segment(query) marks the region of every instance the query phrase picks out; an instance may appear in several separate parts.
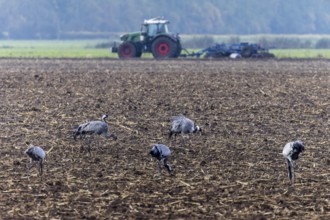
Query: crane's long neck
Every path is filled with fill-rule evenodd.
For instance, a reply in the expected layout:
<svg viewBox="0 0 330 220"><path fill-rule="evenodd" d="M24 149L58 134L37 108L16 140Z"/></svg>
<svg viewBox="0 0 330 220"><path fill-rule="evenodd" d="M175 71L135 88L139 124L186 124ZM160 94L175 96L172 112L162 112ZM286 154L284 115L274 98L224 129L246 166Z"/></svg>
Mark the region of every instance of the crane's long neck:
<svg viewBox="0 0 330 220"><path fill-rule="evenodd" d="M106 120L108 116L106 115L105 114L102 118L102 119L106 124L107 122Z"/></svg>

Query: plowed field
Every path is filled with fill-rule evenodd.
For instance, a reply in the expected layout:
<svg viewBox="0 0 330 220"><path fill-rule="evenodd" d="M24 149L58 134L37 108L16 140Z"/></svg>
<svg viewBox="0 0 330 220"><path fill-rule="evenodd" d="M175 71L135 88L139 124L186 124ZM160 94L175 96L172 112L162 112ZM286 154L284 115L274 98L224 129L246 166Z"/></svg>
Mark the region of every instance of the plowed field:
<svg viewBox="0 0 330 220"><path fill-rule="evenodd" d="M330 84L330 62L326 60L224 60L217 61L191 60L170 60L164 61L146 60L46 59L1 59L0 64L0 124L1 128L0 213L2 219L179 219L330 219L330 148L329 144ZM119 137L116 141L99 137L100 149L93 147L90 156L84 149L85 142L72 139L72 131L78 125L88 120L100 120L103 113L108 113L110 130ZM171 141L167 137L171 117L183 114L193 119L203 130L203 135L195 135ZM305 143L305 150L297 162L295 168L296 180L294 186L289 186L286 163L281 153L285 143L299 139ZM27 141L40 146L47 151L43 178L38 177L36 166L31 171L31 175L27 179L26 171L29 159L24 153ZM161 177L157 170L157 162L147 154L154 143L163 143L170 147L172 155L169 161L176 175L170 177L165 171Z"/></svg>

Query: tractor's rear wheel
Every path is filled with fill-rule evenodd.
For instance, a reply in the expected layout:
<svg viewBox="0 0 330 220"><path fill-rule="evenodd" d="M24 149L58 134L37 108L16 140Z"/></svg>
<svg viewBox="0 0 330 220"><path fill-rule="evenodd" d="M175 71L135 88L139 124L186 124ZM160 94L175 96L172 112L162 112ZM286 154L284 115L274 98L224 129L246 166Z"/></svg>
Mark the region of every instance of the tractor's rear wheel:
<svg viewBox="0 0 330 220"><path fill-rule="evenodd" d="M119 58L133 58L137 56L137 49L135 45L133 44L135 43L129 42L124 42L126 43L122 43L119 47L118 50L118 54Z"/></svg>
<svg viewBox="0 0 330 220"><path fill-rule="evenodd" d="M167 37L157 37L153 42L151 46L151 50L154 57L155 58L173 58L178 56L178 43L174 42L174 41Z"/></svg>

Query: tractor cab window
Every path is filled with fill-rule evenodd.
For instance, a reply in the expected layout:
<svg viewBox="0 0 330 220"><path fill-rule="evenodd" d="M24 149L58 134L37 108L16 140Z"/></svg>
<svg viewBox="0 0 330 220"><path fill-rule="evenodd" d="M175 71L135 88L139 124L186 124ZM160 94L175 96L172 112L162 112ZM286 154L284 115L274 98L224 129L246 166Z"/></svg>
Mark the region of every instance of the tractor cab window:
<svg viewBox="0 0 330 220"><path fill-rule="evenodd" d="M149 36L155 36L156 35L158 31L157 32L158 27L157 26L159 25L155 24L149 24L148 33Z"/></svg>
<svg viewBox="0 0 330 220"><path fill-rule="evenodd" d="M154 24L144 25L142 31L143 32L147 33L149 37L150 36L154 36L161 33L168 33L168 28L167 24L161 23L157 23L159 24Z"/></svg>
<svg viewBox="0 0 330 220"><path fill-rule="evenodd" d="M164 24L159 24L158 27L159 33L169 33L168 29L168 25L166 23Z"/></svg>

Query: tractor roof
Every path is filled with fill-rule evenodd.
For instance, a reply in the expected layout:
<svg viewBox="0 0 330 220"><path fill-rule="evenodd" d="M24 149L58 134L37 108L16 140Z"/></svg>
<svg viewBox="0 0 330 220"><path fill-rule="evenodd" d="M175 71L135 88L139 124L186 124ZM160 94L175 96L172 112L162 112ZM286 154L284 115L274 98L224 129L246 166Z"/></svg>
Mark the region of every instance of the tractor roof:
<svg viewBox="0 0 330 220"><path fill-rule="evenodd" d="M144 25L147 24L164 24L169 23L169 21L164 19L160 17L157 17L155 18L144 20Z"/></svg>

